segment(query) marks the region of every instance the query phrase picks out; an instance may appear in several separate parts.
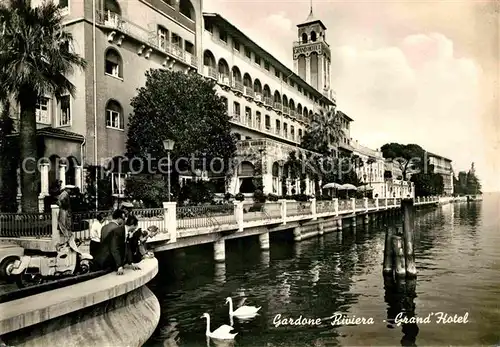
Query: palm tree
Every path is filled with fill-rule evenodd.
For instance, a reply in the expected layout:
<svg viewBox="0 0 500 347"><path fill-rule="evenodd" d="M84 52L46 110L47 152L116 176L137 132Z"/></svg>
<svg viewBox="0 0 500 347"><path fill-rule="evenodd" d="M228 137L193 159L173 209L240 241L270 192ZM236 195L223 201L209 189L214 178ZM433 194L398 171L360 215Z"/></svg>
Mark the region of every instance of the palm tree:
<svg viewBox="0 0 500 347"><path fill-rule="evenodd" d="M331 155L335 148L336 148L342 137L343 133L341 118L340 113L333 107L326 110L321 108L319 112L314 114L306 134L302 145L307 149L318 152L325 155Z"/></svg>
<svg viewBox="0 0 500 347"><path fill-rule="evenodd" d="M74 67L84 68L86 64L85 60L70 50L73 39L71 34L64 31L61 14L57 5L50 1L36 7L30 7L30 0L8 0L0 4L0 81L7 92L20 107L20 160L31 158L37 160L36 129L36 105L40 96L45 95L53 95L57 98L66 93L74 95L75 87L67 78L73 71ZM38 171L33 161L29 161L32 165L26 165L26 169L21 170L22 211L27 212L38 212L38 203L37 199L39 178Z"/></svg>

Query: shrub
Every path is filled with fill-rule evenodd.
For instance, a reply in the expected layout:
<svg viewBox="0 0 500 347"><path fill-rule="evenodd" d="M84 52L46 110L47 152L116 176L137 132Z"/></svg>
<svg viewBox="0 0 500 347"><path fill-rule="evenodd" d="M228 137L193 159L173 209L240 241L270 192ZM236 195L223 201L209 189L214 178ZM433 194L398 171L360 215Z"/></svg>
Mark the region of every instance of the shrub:
<svg viewBox="0 0 500 347"><path fill-rule="evenodd" d="M235 197L236 200L239 201L244 201L245 199L245 197L243 193L238 193Z"/></svg>
<svg viewBox="0 0 500 347"><path fill-rule="evenodd" d="M261 191L263 190L256 189L253 196L254 201L260 203L264 203L266 200L266 195Z"/></svg>

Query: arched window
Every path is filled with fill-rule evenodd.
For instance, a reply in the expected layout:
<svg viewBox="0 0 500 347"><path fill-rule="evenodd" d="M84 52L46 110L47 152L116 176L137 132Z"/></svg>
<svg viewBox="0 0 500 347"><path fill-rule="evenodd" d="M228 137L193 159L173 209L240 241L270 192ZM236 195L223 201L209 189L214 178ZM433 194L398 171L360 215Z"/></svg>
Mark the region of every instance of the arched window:
<svg viewBox="0 0 500 347"><path fill-rule="evenodd" d="M123 111L120 104L114 100L110 100L107 104L106 109L106 126L110 128L123 130L124 128L124 122Z"/></svg>
<svg viewBox="0 0 500 347"><path fill-rule="evenodd" d="M193 21L195 20L195 12L193 7L190 1L188 0L180 0L179 7L179 12L185 16Z"/></svg>
<svg viewBox="0 0 500 347"><path fill-rule="evenodd" d="M311 41L314 42L317 40L317 35L315 31L312 31L311 34Z"/></svg>
<svg viewBox="0 0 500 347"><path fill-rule="evenodd" d="M308 37L306 33L303 33L302 36L302 43L307 43L308 39Z"/></svg>
<svg viewBox="0 0 500 347"><path fill-rule="evenodd" d="M121 58L119 54L116 50L112 49L108 49L106 52L105 59L105 73L108 75L119 78L123 78L123 66Z"/></svg>

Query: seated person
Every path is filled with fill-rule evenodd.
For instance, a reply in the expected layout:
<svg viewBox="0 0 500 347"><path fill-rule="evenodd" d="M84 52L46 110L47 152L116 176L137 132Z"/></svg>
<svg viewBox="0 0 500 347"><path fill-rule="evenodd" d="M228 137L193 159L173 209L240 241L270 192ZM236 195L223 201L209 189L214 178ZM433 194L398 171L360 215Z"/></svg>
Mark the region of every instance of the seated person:
<svg viewBox="0 0 500 347"><path fill-rule="evenodd" d="M147 239L153 237L157 234L159 230L156 226L150 226L145 230L137 229L131 237L129 243L132 256L132 263L139 263L142 259L149 258L154 256L152 253L147 251L146 244Z"/></svg>

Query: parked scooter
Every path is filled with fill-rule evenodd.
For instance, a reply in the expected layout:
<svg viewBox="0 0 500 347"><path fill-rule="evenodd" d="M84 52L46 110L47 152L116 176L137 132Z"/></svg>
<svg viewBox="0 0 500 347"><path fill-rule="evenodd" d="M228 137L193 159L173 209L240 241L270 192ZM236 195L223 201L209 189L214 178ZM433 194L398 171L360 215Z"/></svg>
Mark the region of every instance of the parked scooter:
<svg viewBox="0 0 500 347"><path fill-rule="evenodd" d="M48 255L43 255L23 256L13 264L10 274L15 277L16 283L19 288L42 284L42 283L64 277L68 277L87 273L91 271L93 257L89 254L75 251L68 243L59 248L56 254L52 256ZM77 247L82 243L78 240Z"/></svg>

